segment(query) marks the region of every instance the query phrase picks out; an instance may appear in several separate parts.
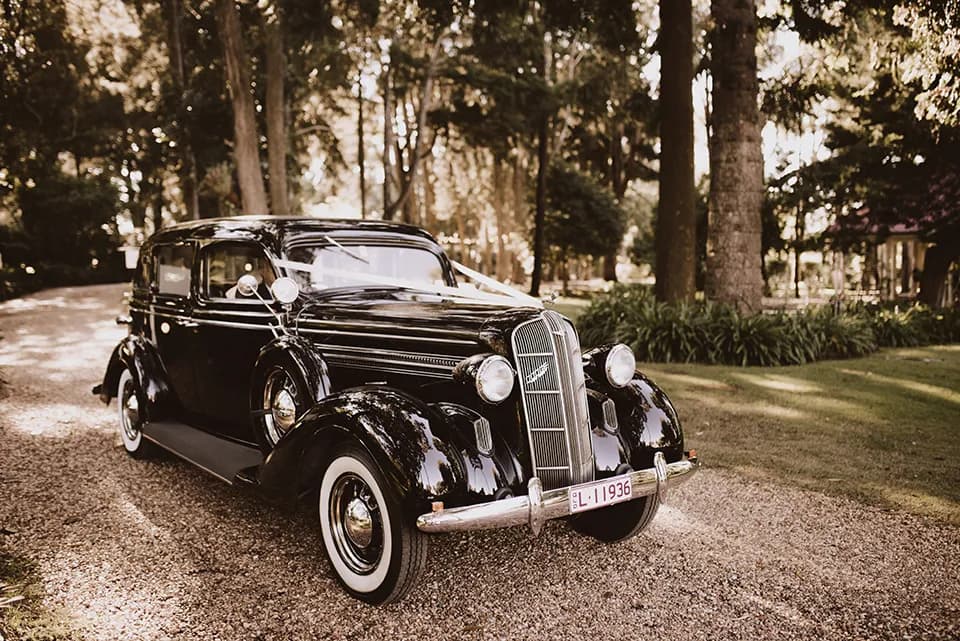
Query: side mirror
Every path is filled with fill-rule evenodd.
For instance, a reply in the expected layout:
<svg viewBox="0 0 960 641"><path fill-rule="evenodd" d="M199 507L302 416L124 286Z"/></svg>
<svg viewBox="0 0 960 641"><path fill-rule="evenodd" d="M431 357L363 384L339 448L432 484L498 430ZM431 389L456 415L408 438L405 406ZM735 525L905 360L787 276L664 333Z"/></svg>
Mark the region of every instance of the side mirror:
<svg viewBox="0 0 960 641"><path fill-rule="evenodd" d="M275 280L271 286L271 292L275 300L283 304L291 304L299 297L300 289L296 281L288 277L282 277ZM241 280L246 277L245 275Z"/></svg>
<svg viewBox="0 0 960 641"><path fill-rule="evenodd" d="M237 292L242 296L247 297L254 296L259 285L256 277L251 274L245 274L238 279L237 284Z"/></svg>

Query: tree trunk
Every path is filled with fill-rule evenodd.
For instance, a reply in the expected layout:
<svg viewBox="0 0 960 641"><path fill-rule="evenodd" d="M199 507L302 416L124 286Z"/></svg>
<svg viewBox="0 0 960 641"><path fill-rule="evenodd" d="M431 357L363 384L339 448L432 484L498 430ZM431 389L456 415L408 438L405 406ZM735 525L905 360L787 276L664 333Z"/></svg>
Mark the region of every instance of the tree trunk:
<svg viewBox="0 0 960 641"><path fill-rule="evenodd" d="M612 126L610 153L610 184L618 204L622 204L627 186L623 168L624 167L622 139L624 132L623 122L619 122ZM602 266L602 276L605 281L614 282L618 280L616 270L620 248L618 246L603 257Z"/></svg>
<svg viewBox="0 0 960 641"><path fill-rule="evenodd" d="M496 241L497 250L496 267L496 279L502 282L509 278L509 260L506 254L505 234L506 230L506 195L504 171L504 159L494 155L493 162L493 201L497 236Z"/></svg>
<svg viewBox="0 0 960 641"><path fill-rule="evenodd" d="M392 97L392 88L390 80L391 69L388 65L382 74L383 88L384 122L384 140L383 163L384 174L383 193L383 202L384 206L383 215L383 220L392 220L395 210L387 208L392 201L391 182L393 178L393 164L392 155L396 146L394 128L395 108Z"/></svg>
<svg viewBox="0 0 960 641"><path fill-rule="evenodd" d="M902 260L901 265L901 294L912 298L914 294L913 277L914 264L913 249L913 240L901 243Z"/></svg>
<svg viewBox="0 0 960 641"><path fill-rule="evenodd" d="M742 311L758 312L762 305L761 244L761 208L763 196L763 171L757 98L758 92L756 49L757 22L754 0L712 0L711 9L713 20L711 73L713 80L713 135L710 142L711 184L710 188L706 286L708 299L733 305Z"/></svg>
<svg viewBox="0 0 960 641"><path fill-rule="evenodd" d="M945 284L952 263L960 257L960 243L941 242L928 248L925 254L923 269L920 279L920 290L918 301L932 308L937 308L941 307Z"/></svg>
<svg viewBox="0 0 960 641"><path fill-rule="evenodd" d="M357 82L358 118L357 122L358 152L359 181L361 212L361 219L366 219L367 215L366 188L365 154L364 131L364 109L363 88L361 83L362 73L358 73Z"/></svg>
<svg viewBox="0 0 960 641"><path fill-rule="evenodd" d="M436 186L433 174L433 164L431 158L427 157L424 161L424 170L421 174L422 187L423 193L423 226L431 233L436 233L436 214L435 210L436 196Z"/></svg>
<svg viewBox="0 0 960 641"><path fill-rule="evenodd" d="M183 12L181 0L165 0L164 4L167 17L167 42L169 54L171 73L178 96L177 102L178 118L178 148L180 163L179 180L188 219L196 220L200 218L196 160L188 127L185 122L188 111L185 96L185 78L182 43L182 16Z"/></svg>
<svg viewBox="0 0 960 641"><path fill-rule="evenodd" d="M286 62L283 35L283 26L278 6L274 5L274 16L264 16L264 35L266 78L266 113L270 200L270 211L275 215L286 215L290 214L286 166L287 153L286 101L284 93Z"/></svg>
<svg viewBox="0 0 960 641"><path fill-rule="evenodd" d="M259 138L255 116L254 101L250 89L249 59L243 41L240 19L234 0L216 0L217 25L223 49L227 82L231 97L234 119L234 153L241 196L243 213L252 214L265 214L269 212L259 156Z"/></svg>
<svg viewBox="0 0 960 641"><path fill-rule="evenodd" d="M442 41L446 34L444 31L435 41L427 64L420 92L419 108L417 114L416 140L413 147L405 180L401 186L401 191L396 200L392 202L385 201L384 219L392 220L397 210L403 207L415 185L418 169L424 154L423 146L427 128L427 117L432 103L434 78L436 74L438 59L441 53Z"/></svg>
<svg viewBox="0 0 960 641"><path fill-rule="evenodd" d="M877 264L877 249L875 245L867 244L864 254L864 264L860 286L861 290L869 291L875 288L875 283L879 280L876 276Z"/></svg>
<svg viewBox="0 0 960 641"><path fill-rule="evenodd" d="M655 266L656 283L655 292L658 300L670 302L693 299L696 289L696 238L692 86L693 76L692 11L691 0L660 0L661 30L661 92L660 105L661 117L660 134L661 140L659 198L655 232L656 255Z"/></svg>
<svg viewBox="0 0 960 641"><path fill-rule="evenodd" d="M534 224L534 261L531 283L530 296L539 297L543 268L545 210L546 206L547 170L549 159L548 141L549 137L549 118L545 114L541 120L538 138L538 160L536 194L536 206Z"/></svg>
<svg viewBox="0 0 960 641"><path fill-rule="evenodd" d="M163 228L163 190L161 185L156 191L154 198L154 202L152 210L152 215L154 230L154 234Z"/></svg>
<svg viewBox="0 0 960 641"><path fill-rule="evenodd" d="M804 238L805 220L805 215L802 211L800 202L798 203L795 221L794 263L794 290L795 298L800 299L800 290L799 286L801 279L801 250Z"/></svg>
<svg viewBox="0 0 960 641"><path fill-rule="evenodd" d="M483 230L484 242L482 256L482 269L480 270L483 274L488 275L492 274L493 251L493 244L490 233L490 226L485 223Z"/></svg>

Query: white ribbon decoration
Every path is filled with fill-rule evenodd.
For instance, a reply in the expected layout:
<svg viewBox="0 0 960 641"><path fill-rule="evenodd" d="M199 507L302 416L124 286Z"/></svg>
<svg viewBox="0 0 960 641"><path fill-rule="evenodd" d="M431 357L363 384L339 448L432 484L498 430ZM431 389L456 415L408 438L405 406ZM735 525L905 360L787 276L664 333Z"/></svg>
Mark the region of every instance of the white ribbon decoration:
<svg viewBox="0 0 960 641"><path fill-rule="evenodd" d="M365 274L360 272L321 267L313 264L287 260L277 260L276 265L286 269L316 274L321 282L324 275L346 278L363 283L415 290L451 298L456 302L468 302L493 305L526 306L542 308L543 304L540 300L522 293L515 289L455 262L451 263L457 271L470 279L501 293L494 294L474 289L424 283L374 274Z"/></svg>

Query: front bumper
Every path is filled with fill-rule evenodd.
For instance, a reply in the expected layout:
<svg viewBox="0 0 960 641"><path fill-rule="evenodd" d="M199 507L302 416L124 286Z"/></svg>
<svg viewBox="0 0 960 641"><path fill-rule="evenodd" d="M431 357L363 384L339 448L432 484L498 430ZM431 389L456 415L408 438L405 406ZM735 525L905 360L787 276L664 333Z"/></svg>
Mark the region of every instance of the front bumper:
<svg viewBox="0 0 960 641"><path fill-rule="evenodd" d="M508 498L475 505L445 509L424 514L418 517L416 524L419 530L430 533L502 528L528 524L535 536L539 533L545 521L570 515L570 487L542 491L540 479L534 476L528 483L528 495ZM675 486L690 478L699 467L699 462L694 455L673 463L666 463L663 453L657 452L654 458L654 467L627 473L631 482L631 500L646 496L656 495L661 502L664 498L667 488Z"/></svg>

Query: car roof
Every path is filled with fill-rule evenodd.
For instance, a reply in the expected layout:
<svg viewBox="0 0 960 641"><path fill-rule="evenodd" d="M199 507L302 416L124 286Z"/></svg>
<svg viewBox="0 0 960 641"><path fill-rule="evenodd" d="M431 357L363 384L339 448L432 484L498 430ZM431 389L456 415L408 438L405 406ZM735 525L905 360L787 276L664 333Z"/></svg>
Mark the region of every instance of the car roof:
<svg viewBox="0 0 960 641"><path fill-rule="evenodd" d="M204 219L180 223L163 229L151 236L148 241L152 244L177 242L192 239L217 239L256 240L273 247L278 247L282 239L288 236L303 234L357 232L375 234L379 233L412 237L437 242L427 231L411 225L379 220L330 219L295 216L246 215L240 216Z"/></svg>

